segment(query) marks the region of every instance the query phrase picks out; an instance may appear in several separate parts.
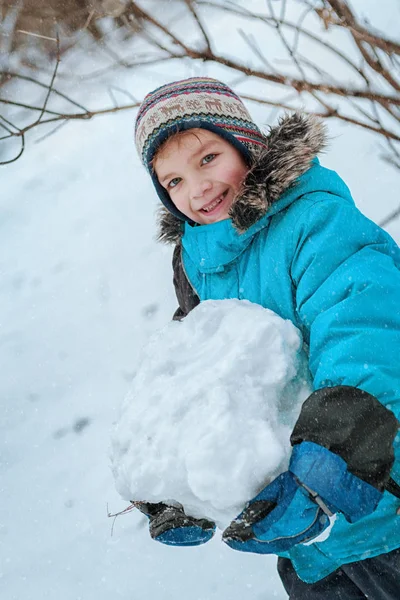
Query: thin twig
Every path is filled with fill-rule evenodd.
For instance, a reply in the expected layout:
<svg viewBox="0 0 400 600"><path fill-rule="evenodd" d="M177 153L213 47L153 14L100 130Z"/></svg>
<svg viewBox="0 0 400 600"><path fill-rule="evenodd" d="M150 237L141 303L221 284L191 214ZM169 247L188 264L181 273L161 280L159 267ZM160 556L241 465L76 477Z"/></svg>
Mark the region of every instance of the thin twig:
<svg viewBox="0 0 400 600"><path fill-rule="evenodd" d="M43 83L36 79L30 76L20 74L15 72L9 71L0 72L0 77L4 77L8 79L17 78L26 81L31 82L43 88L48 89L48 84ZM73 100L68 96L53 87L52 92L57 95L64 99L81 110L86 111L86 109L84 106ZM1 98L0 101L5 102Z"/></svg>
<svg viewBox="0 0 400 600"><path fill-rule="evenodd" d="M17 161L22 155L25 149L25 136L23 132L20 137L21 141L21 148L18 154L12 159L4 161L0 161L0 166L2 166L10 164Z"/></svg>
<svg viewBox="0 0 400 600"><path fill-rule="evenodd" d="M328 111L316 112L318 111L310 111L302 109L305 114L313 114L325 118L330 118L334 117L344 121L345 122L355 125L391 139L397 142L400 142L400 134L397 134L382 127L375 127L364 122L340 113L338 109L331 109ZM278 101L275 102L252 96L251 95L241 94L241 97L250 101L271 106L279 106L287 110L293 111L300 110L295 106L290 106Z"/></svg>
<svg viewBox="0 0 400 600"><path fill-rule="evenodd" d="M248 34L241 29L238 29L238 32L250 48L267 68L272 72L277 72L276 68L272 65L262 53L260 49L254 39L253 34Z"/></svg>
<svg viewBox="0 0 400 600"><path fill-rule="evenodd" d="M184 0L190 11L196 21L198 26L202 33L205 43L207 51L211 56L212 53L212 48L210 39L200 18L197 12L194 7L193 2L192 0Z"/></svg>
<svg viewBox="0 0 400 600"><path fill-rule="evenodd" d="M136 508L137 504L141 504L132 501L130 505L124 509L118 512L114 513L110 513L108 507L108 503L107 506L107 514L108 518L113 518L113 520L111 530L111 536L113 535L114 527L117 517L125 514Z"/></svg>
<svg viewBox="0 0 400 600"><path fill-rule="evenodd" d="M38 38L52 41L56 42L57 40L56 38L50 37L44 35L31 32L23 30L18 29L17 31L16 29L16 33L19 33L26 34L26 35Z"/></svg>
<svg viewBox="0 0 400 600"><path fill-rule="evenodd" d="M129 92L128 91L124 89L114 85L110 85L109 88L109 89L117 91L125 95L136 104L140 104L139 103L138 99Z"/></svg>
<svg viewBox="0 0 400 600"><path fill-rule="evenodd" d="M392 212L379 222L380 227L385 227L400 216L400 207L399 207ZM400 166L396 162L395 166L400 169Z"/></svg>
<svg viewBox="0 0 400 600"><path fill-rule="evenodd" d="M61 129L70 122L68 121L70 120L64 120L50 131L39 138L33 143L37 144L40 143L49 137L50 137L55 133Z"/></svg>
<svg viewBox="0 0 400 600"><path fill-rule="evenodd" d="M2 115L0 115L0 118L11 127L13 127L15 130L20 131L20 130L17 126L7 119Z"/></svg>
<svg viewBox="0 0 400 600"><path fill-rule="evenodd" d="M384 136L386 137L386 141L392 154L392 155L391 159L392 163L396 164L400 163L400 153L396 146L395 145L392 139L391 140L388 136ZM383 127L382 120L379 114L379 112L375 103L371 103L373 112L374 112L376 121L381 128Z"/></svg>
<svg viewBox="0 0 400 600"><path fill-rule="evenodd" d="M36 106L23 103L10 100L8 100L0 98L0 103L7 105L15 106L27 109L34 111L39 111L42 115L43 117L43 114L51 114L61 116L62 113L56 112L58 111L53 111L48 109L44 109L43 106L38 107Z"/></svg>
<svg viewBox="0 0 400 600"><path fill-rule="evenodd" d="M93 8L89 13L89 14L85 23L83 27L84 30L86 30L89 26L92 19L95 13L95 9Z"/></svg>
<svg viewBox="0 0 400 600"><path fill-rule="evenodd" d="M296 53L292 49L286 39L283 33L282 28L282 20L278 20L275 16L274 9L271 0L266 0L269 7L271 16L275 23L275 25L278 35L291 58L293 62L296 66L303 80L306 80L306 73L297 59Z"/></svg>
<svg viewBox="0 0 400 600"><path fill-rule="evenodd" d="M111 88L109 87L108 86L107 90L111 99L114 104L114 107L117 107L118 105L118 103L113 93Z"/></svg>
<svg viewBox="0 0 400 600"><path fill-rule="evenodd" d="M10 135L14 135L14 133L8 126L3 123L0 122L0 127L6 130ZM1 114L0 117L1 118L2 118Z"/></svg>
<svg viewBox="0 0 400 600"><path fill-rule="evenodd" d="M47 106L50 96L52 92L53 85L56 78L58 69L60 62L60 46L59 35L57 31L56 35L57 47L57 51L55 67L45 99L42 110L39 116L37 121L33 125L33 126L37 125L41 120L46 111Z"/></svg>
<svg viewBox="0 0 400 600"><path fill-rule="evenodd" d="M313 11L313 7L307 7L300 16L298 21L296 25L295 35L292 48L293 52L297 52L298 44L299 44L300 34L302 30L302 25L305 20L309 14Z"/></svg>

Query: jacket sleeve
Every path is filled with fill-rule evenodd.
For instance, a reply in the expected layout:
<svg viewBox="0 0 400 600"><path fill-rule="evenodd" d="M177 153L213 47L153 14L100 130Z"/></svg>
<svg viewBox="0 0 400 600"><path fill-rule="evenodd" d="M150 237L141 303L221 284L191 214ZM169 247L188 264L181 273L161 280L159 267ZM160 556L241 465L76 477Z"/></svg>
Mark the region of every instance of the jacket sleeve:
<svg viewBox="0 0 400 600"><path fill-rule="evenodd" d="M198 305L200 301L190 284L183 269L181 253L181 245L180 243L175 246L172 262L173 270L173 281L178 302L179 305L173 316L173 320L180 320L187 316L187 315L194 307Z"/></svg>
<svg viewBox="0 0 400 600"><path fill-rule="evenodd" d="M361 214L352 204L325 193L320 200L308 206L299 219L293 237L294 249L291 275L294 284L296 308L309 349L309 364L315 392L305 401L291 438L292 445L308 440L322 445L344 458L352 473L380 488L386 485L394 459L393 445L399 425L396 417L400 412L400 373L399 364L400 342L400 251L390 236Z"/></svg>

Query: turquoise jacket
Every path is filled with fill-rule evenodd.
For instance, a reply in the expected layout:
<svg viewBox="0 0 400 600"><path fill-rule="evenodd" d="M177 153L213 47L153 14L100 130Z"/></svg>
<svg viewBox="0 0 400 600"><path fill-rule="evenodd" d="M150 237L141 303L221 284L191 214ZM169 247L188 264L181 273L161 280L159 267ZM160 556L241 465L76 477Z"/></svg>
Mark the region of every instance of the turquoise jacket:
<svg viewBox="0 0 400 600"><path fill-rule="evenodd" d="M371 394L400 418L400 250L391 237L356 208L348 188L336 173L322 167L315 158L310 167L272 204L264 215L241 234L229 219L206 226L195 226L185 223L181 242L182 262L186 276L200 300L238 298L257 303L292 321L301 332L309 353L309 363L314 389L342 385L355 386ZM325 542L297 546L283 555L291 559L300 577L307 582L317 581L344 564L388 552L400 546L400 500L386 492L375 512L354 524L349 523L340 514L329 537ZM398 435L395 444L395 463L390 475L400 484L400 445Z"/></svg>

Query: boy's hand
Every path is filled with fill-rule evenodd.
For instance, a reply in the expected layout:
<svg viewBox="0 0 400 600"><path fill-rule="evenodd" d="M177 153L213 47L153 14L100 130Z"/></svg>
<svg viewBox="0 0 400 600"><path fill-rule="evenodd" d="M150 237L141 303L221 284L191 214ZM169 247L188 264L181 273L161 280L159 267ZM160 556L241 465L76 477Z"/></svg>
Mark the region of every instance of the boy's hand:
<svg viewBox="0 0 400 600"><path fill-rule="evenodd" d="M312 500L304 488L298 485L293 474L288 471L279 476L253 499L248 504L244 510L229 526L223 533L222 540L232 548L245 552L252 552L262 554L273 554L285 551L299 543L303 543L319 535L329 524L329 519L321 507Z"/></svg>
<svg viewBox="0 0 400 600"><path fill-rule="evenodd" d="M133 502L134 505L144 514L149 518L149 530L151 537L155 540L167 545L178 546L193 546L200 545L208 541L213 537L215 530L215 523L206 519L197 519L186 515L181 505L173 506L162 503Z"/></svg>
<svg viewBox="0 0 400 600"><path fill-rule="evenodd" d="M295 545L311 540L323 532L329 525L329 516L341 511L349 522L354 522L373 512L382 496L382 492L349 472L346 463L340 456L313 442L303 442L294 447L288 471L278 477L249 502L245 509L229 526L223 533L223 541L236 550L265 554L283 552Z"/></svg>

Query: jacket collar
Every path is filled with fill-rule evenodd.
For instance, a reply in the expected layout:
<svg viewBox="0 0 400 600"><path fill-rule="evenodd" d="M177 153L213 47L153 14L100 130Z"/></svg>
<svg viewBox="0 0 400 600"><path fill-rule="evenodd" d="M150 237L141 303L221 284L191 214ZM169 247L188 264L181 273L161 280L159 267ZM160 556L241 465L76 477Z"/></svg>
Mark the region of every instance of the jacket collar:
<svg viewBox="0 0 400 600"><path fill-rule="evenodd" d="M283 117L277 126L272 128L267 136L267 147L262 149L256 157L243 184L241 192L235 200L230 210L231 219L226 222L231 223L237 233L242 234L253 228L255 224L267 214L273 204L277 202L284 192L294 185L297 179L309 169L314 158L326 145L326 135L324 123L316 116L297 113ZM162 207L159 212L159 232L158 239L166 243L178 244L185 231L185 237L190 229L187 225ZM214 226L207 225L207 229Z"/></svg>
<svg viewBox="0 0 400 600"><path fill-rule="evenodd" d="M202 273L211 273L223 271L225 266L234 260L247 248L255 234L262 229L268 227L269 215L265 215L241 235L233 225L231 220L228 219L207 225L197 226L192 226L186 222L184 225L184 234L182 238L182 245L196 265L196 268Z"/></svg>

